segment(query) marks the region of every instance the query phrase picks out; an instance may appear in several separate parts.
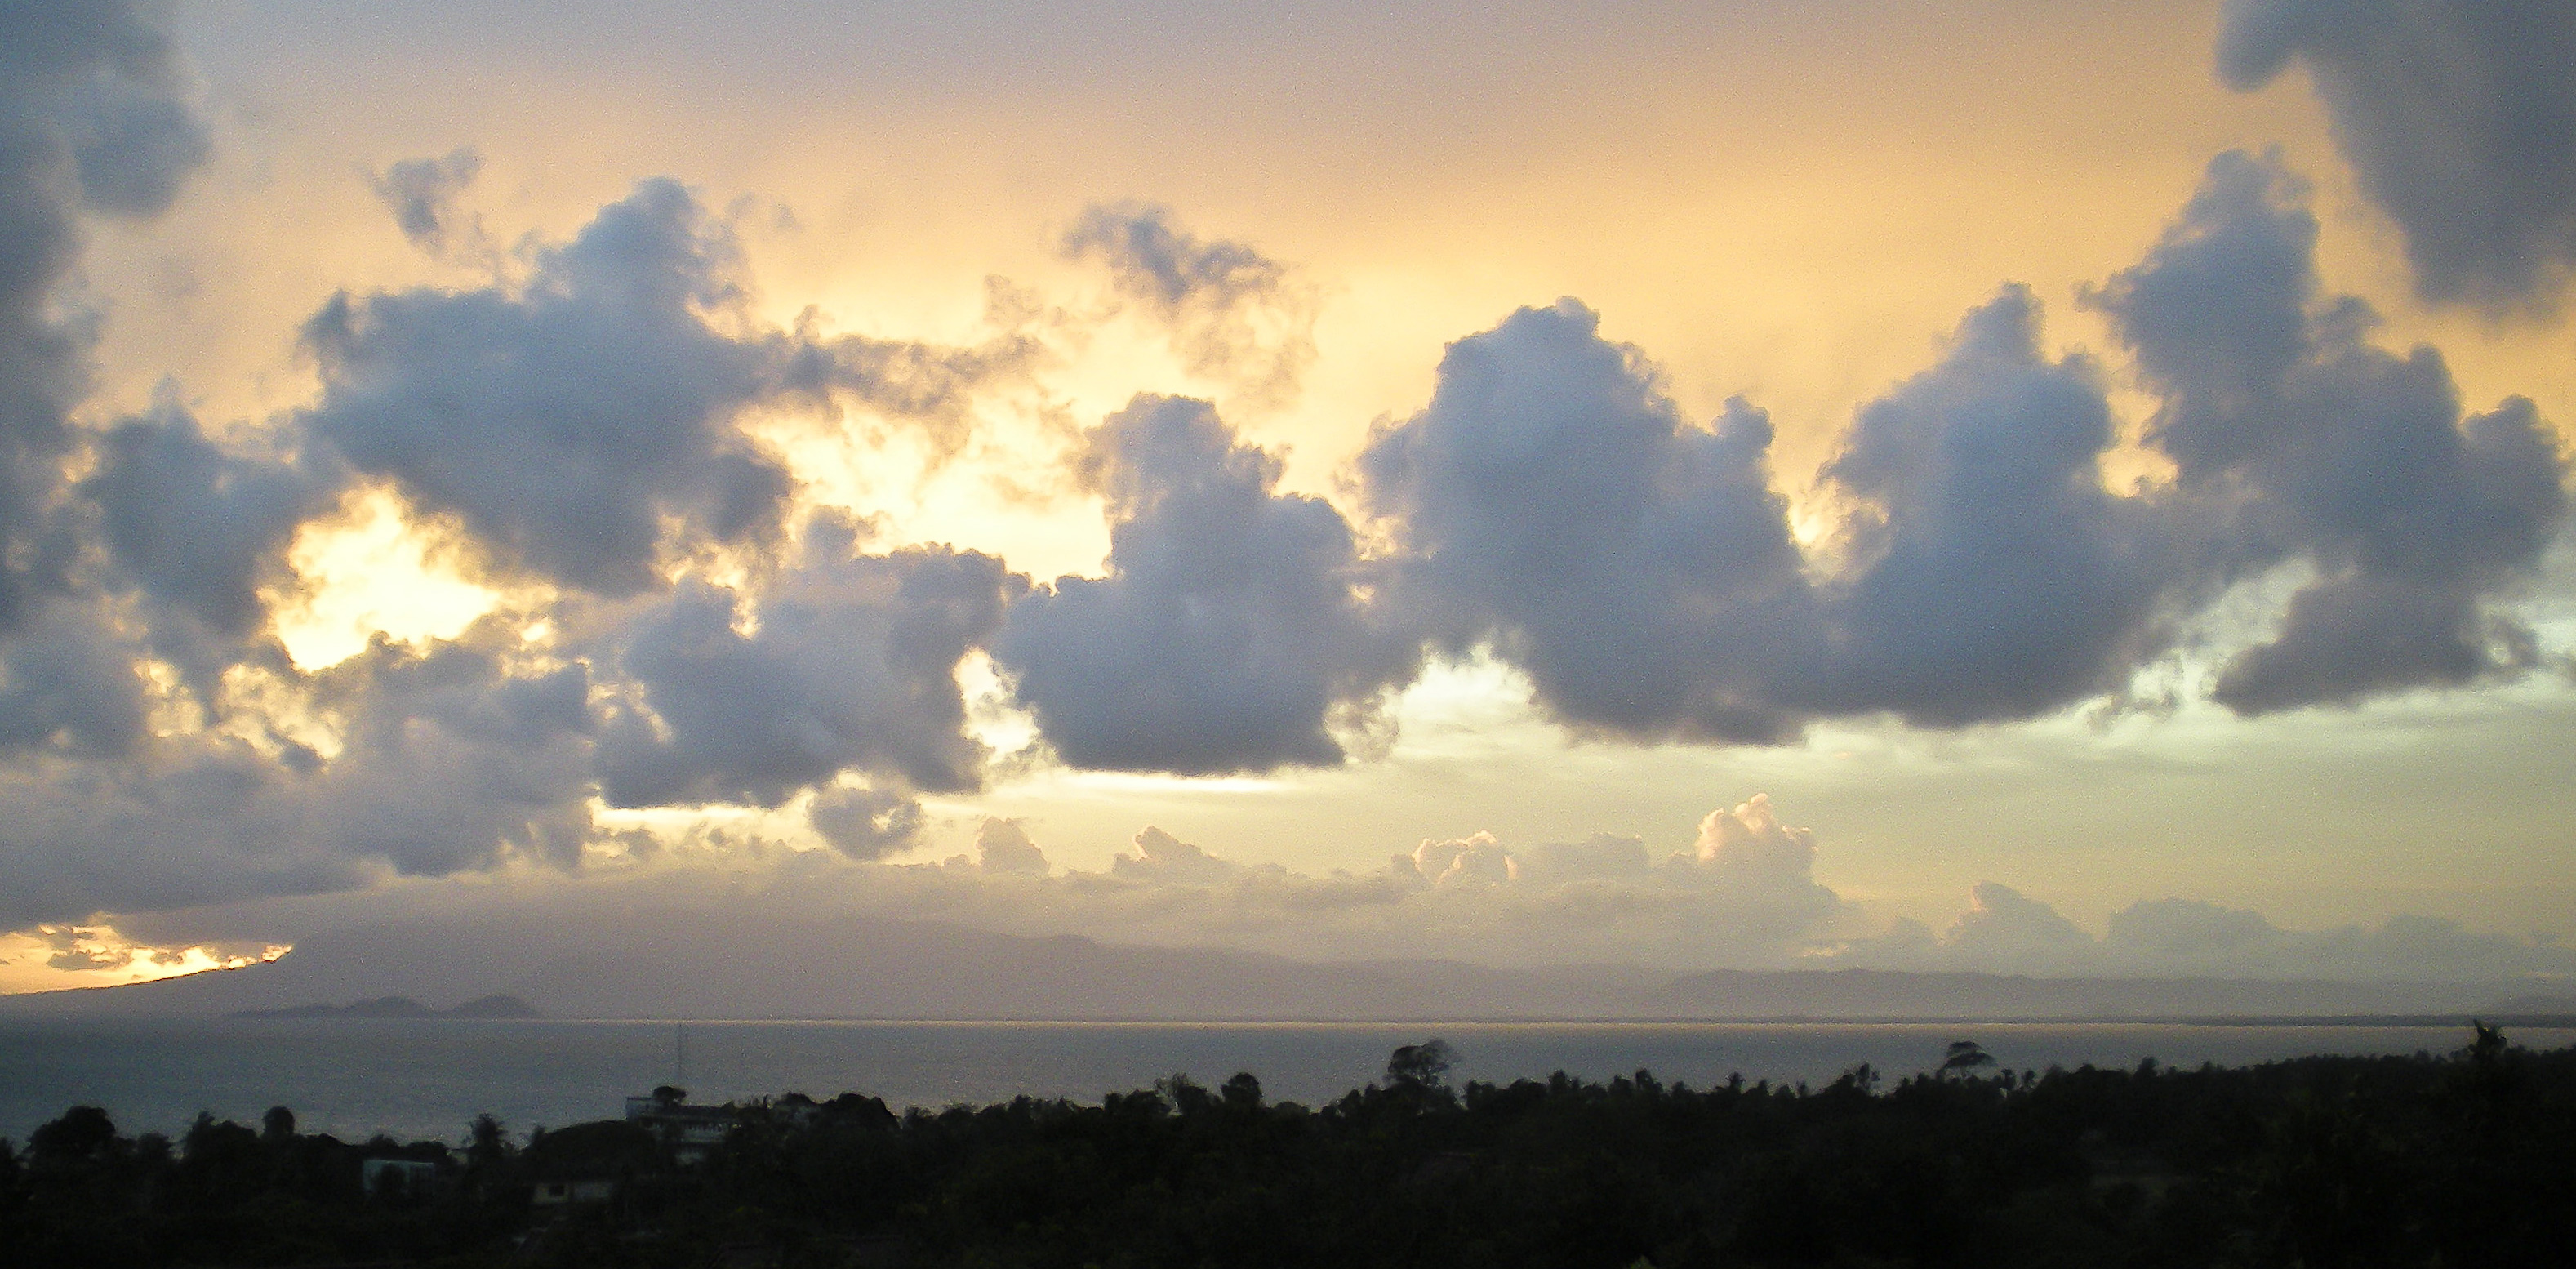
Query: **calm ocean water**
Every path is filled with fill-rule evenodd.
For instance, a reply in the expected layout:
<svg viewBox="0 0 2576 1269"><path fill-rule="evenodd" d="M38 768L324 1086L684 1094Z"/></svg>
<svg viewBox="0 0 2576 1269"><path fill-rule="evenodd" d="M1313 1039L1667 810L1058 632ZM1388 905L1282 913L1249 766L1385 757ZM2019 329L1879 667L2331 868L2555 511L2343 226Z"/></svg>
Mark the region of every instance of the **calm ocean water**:
<svg viewBox="0 0 2576 1269"><path fill-rule="evenodd" d="M1459 1077L1503 1081L1561 1070L1596 1079L1643 1069L1701 1086L1740 1071L1749 1079L1821 1082L1859 1061L1895 1076L1935 1066L1947 1042L1974 1038L2010 1067L2131 1066L2149 1055L2169 1065L2245 1064L2303 1055L2450 1052L2466 1042L2464 1031L2435 1027L2124 1024L1082 1024L817 1022L693 1023L685 1025L686 1083L699 1102L801 1091L822 1098L848 1089L882 1096L897 1107L992 1101L1020 1094L1090 1100L1182 1072L1211 1085L1240 1070L1256 1073L1272 1099L1318 1102L1375 1078L1393 1046L1438 1036L1457 1049ZM104 1105L124 1131L180 1132L200 1110L250 1123L273 1104L292 1106L304 1131L457 1140L476 1113L496 1113L515 1131L617 1116L622 1098L673 1078L678 1036L673 1023L537 1021L0 1020L0 1135L17 1141L73 1104ZM2525 1029L2511 1038L2534 1049L2576 1044L2576 1030Z"/></svg>

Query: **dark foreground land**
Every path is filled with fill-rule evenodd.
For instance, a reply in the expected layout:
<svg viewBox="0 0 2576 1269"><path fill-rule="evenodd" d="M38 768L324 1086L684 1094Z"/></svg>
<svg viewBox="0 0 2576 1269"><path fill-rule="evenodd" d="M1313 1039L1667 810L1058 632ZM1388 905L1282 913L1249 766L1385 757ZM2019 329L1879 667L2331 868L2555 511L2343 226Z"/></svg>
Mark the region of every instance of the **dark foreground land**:
<svg viewBox="0 0 2576 1269"><path fill-rule="evenodd" d="M520 1147L487 1117L462 1147L299 1134L282 1108L257 1129L203 1118L181 1140L119 1136L105 1112L79 1107L0 1154L0 1266L500 1265L771 1266L1748 1266L2534 1266L2576 1263L2576 1050L2526 1053L2484 1027L2459 1054L2303 1059L2246 1069L1996 1071L1968 1044L1939 1072L1884 1085L1864 1067L1821 1089L1732 1082L1703 1090L1636 1077L1450 1086L1438 1043L1398 1050L1383 1081L1318 1108L1267 1102L1249 1074L1209 1089L1179 1078L1093 1105L1034 1100L897 1115L874 1097L786 1098L689 1120L606 1121L542 1132ZM711 1139L701 1152L677 1138L685 1121Z"/></svg>

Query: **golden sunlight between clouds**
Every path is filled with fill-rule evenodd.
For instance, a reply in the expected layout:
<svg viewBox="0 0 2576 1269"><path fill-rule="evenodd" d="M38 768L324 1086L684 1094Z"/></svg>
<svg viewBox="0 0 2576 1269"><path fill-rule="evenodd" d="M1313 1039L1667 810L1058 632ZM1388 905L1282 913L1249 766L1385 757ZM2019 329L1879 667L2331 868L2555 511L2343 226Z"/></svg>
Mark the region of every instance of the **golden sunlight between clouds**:
<svg viewBox="0 0 2576 1269"><path fill-rule="evenodd" d="M40 925L28 931L0 933L0 993L115 986L272 961L292 950L289 944L262 944L247 947L198 945L161 947L130 940L108 924Z"/></svg>
<svg viewBox="0 0 2576 1269"><path fill-rule="evenodd" d="M336 516L314 522L299 533L287 557L301 584L270 597L275 606L278 636L298 668L309 671L336 664L358 653L379 633L398 641L453 638L498 603L501 593L468 578L440 545L416 523L398 497L383 487L370 485L348 495Z"/></svg>

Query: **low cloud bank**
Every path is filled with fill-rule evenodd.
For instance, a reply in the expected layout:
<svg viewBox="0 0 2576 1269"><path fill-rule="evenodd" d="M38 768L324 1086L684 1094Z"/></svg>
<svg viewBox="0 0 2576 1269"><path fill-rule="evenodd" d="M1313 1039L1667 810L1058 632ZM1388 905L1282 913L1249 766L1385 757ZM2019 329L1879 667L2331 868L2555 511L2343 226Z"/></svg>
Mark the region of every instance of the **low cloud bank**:
<svg viewBox="0 0 2576 1269"><path fill-rule="evenodd" d="M2111 914L2100 937L2067 919L2050 906L1997 882L1975 885L1972 906L1941 935L1908 922L1884 936L1852 943L1837 955L1852 965L1889 968L1945 968L2028 975L2138 977L2245 977L2356 982L2460 982L2522 980L2557 989L2576 971L2576 949L2470 929L2455 920L2400 913L2375 926L2353 925L2310 931L2286 931L2255 911L2181 898L2140 901Z"/></svg>
<svg viewBox="0 0 2576 1269"><path fill-rule="evenodd" d="M2285 982L2526 984L2543 995L2576 976L2576 951L2417 915L2325 930L2285 930L2256 912L2182 897L2137 902L2111 915L2098 934L2008 885L1983 882L1947 930L1871 914L1814 879L1824 845L1758 796L1707 815L1687 848L1657 854L1637 838L1603 835L1572 843L1506 844L1487 832L1427 841L1373 869L1315 874L1236 860L1148 825L1099 871L1057 868L1025 822L983 820L972 851L927 864L855 862L841 852L784 850L743 839L682 844L580 877L540 872L503 887L419 880L372 893L240 903L120 920L116 935L56 933L53 954L192 948L256 952L341 930L389 923L457 926L504 918L528 926L604 927L620 914L708 907L759 914L758 925L804 929L875 920L926 921L1027 938L1082 936L1105 944L1200 949L1338 964L1396 960L1531 970L1628 982L1609 967L1631 966L1669 974L1722 970L1855 969L2075 978L2272 980Z"/></svg>

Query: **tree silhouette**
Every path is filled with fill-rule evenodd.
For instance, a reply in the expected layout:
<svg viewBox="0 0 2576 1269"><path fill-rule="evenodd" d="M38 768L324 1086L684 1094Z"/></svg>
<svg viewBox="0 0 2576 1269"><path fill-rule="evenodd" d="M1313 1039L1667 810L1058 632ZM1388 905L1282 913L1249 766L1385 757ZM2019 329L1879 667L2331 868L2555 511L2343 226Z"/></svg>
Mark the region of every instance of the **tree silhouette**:
<svg viewBox="0 0 2576 1269"><path fill-rule="evenodd" d="M1423 1091L1442 1086L1455 1061L1455 1051L1444 1041L1435 1038L1421 1044L1401 1046L1394 1050L1386 1066L1385 1081L1390 1088L1411 1091Z"/></svg>
<svg viewBox="0 0 2576 1269"><path fill-rule="evenodd" d="M1963 1079L1973 1077L1985 1068L1994 1066L1996 1061L1978 1042L1971 1040L1952 1041L1947 1047L1946 1056L1938 1072L1945 1078Z"/></svg>
<svg viewBox="0 0 2576 1269"><path fill-rule="evenodd" d="M38 1168L60 1167L67 1168L102 1161L113 1155L119 1139L110 1117L103 1108L92 1106L74 1106L58 1119L35 1130L29 1140L29 1161Z"/></svg>
<svg viewBox="0 0 2576 1269"><path fill-rule="evenodd" d="M487 1167L504 1161L511 1152L505 1126L495 1115L485 1113L477 1116L471 1123L465 1154L469 1167Z"/></svg>
<svg viewBox="0 0 2576 1269"><path fill-rule="evenodd" d="M478 1118L467 1146L274 1135L204 1115L175 1152L154 1138L123 1138L102 1109L76 1108L0 1158L0 1268L421 1264L463 1269L589 1265L1199 1266L1461 1269L1819 1269L1824 1266L2010 1269L2563 1264L2576 1239L2576 1049L2533 1053L2484 1028L2449 1056L2302 1058L2250 1068L2089 1067L1999 1080L1980 1045L1951 1045L1931 1072L1888 1081L1859 1065L1819 1089L1732 1078L1697 1089L1649 1074L1452 1083L1455 1054L1437 1040L1396 1049L1381 1080L1316 1107L1267 1101L1249 1073L1211 1089L1181 1076L1092 1104L1034 1098L893 1113L876 1097L782 1098L686 1166L644 1127L615 1119L558 1128L515 1148L498 1120ZM439 1181L398 1203L359 1190L364 1158L408 1158L432 1165ZM606 1202L532 1204L539 1180L613 1180Z"/></svg>

